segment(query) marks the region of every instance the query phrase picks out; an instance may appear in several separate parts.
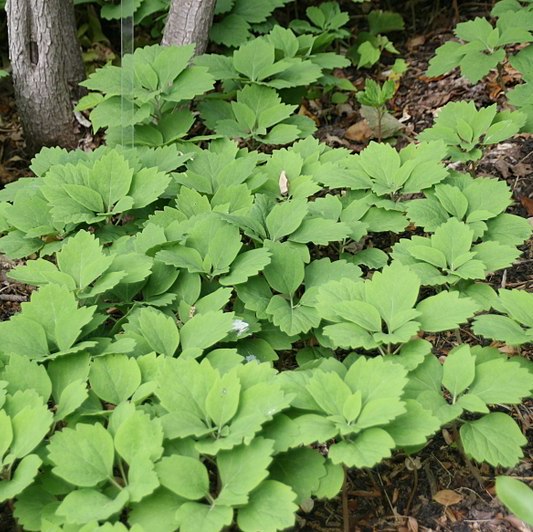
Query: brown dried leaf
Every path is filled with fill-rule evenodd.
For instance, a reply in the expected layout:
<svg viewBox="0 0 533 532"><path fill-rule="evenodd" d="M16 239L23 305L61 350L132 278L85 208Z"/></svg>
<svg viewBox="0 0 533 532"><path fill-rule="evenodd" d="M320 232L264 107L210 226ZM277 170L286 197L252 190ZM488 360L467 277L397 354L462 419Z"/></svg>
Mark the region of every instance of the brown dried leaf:
<svg viewBox="0 0 533 532"><path fill-rule="evenodd" d="M366 119L363 119L349 127L345 132L345 137L352 141L359 142L366 142L373 137L373 133Z"/></svg>
<svg viewBox="0 0 533 532"><path fill-rule="evenodd" d="M455 491L453 490L446 489L438 491L433 497L433 500L444 506L448 506L456 504L463 500L463 496Z"/></svg>
<svg viewBox="0 0 533 532"><path fill-rule="evenodd" d="M529 216L533 216L533 199L525 196L520 196L520 201L523 206L527 211Z"/></svg>
<svg viewBox="0 0 533 532"><path fill-rule="evenodd" d="M423 35L419 35L411 38L407 40L406 46L408 50L410 52L422 45L426 42L426 37Z"/></svg>
<svg viewBox="0 0 533 532"><path fill-rule="evenodd" d="M419 528L417 520L413 517L408 517L408 519L407 523L409 532L418 532Z"/></svg>

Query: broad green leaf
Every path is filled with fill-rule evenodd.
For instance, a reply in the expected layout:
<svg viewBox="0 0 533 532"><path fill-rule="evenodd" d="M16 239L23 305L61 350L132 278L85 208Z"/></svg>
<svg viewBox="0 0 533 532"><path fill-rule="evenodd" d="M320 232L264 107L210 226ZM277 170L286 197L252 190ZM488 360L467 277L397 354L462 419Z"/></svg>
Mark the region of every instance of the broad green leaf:
<svg viewBox="0 0 533 532"><path fill-rule="evenodd" d="M131 396L141 383L141 373L136 360L125 355L108 355L95 358L92 364L89 376L89 380L92 389L100 399L106 402L117 405Z"/></svg>
<svg viewBox="0 0 533 532"><path fill-rule="evenodd" d="M514 467L523 455L521 447L526 444L527 440L514 420L508 415L499 412L495 412L486 415L475 421L470 421L463 424L460 429L461 440L466 454L479 462L486 462L493 466Z"/></svg>
<svg viewBox="0 0 533 532"><path fill-rule="evenodd" d="M420 323L422 330L430 332L436 332L456 328L473 316L477 309L477 305L471 298L460 298L458 292L443 292L423 300L416 306L416 310L420 312L420 316L417 318Z"/></svg>
<svg viewBox="0 0 533 532"><path fill-rule="evenodd" d="M306 198L298 198L293 200L289 200L275 205L266 218L266 224L270 237L273 241L277 241L283 237L289 235L298 229L307 213L308 209Z"/></svg>
<svg viewBox="0 0 533 532"><path fill-rule="evenodd" d="M408 447L421 445L425 444L430 436L440 429L440 425L439 420L434 416L417 401L411 400L406 400L406 412L399 416L386 426L386 430L394 440L397 446L402 447Z"/></svg>
<svg viewBox="0 0 533 532"><path fill-rule="evenodd" d="M144 455L136 453L135 458L129 465L127 490L131 502L139 502L154 492L160 485L159 479L155 471L153 461Z"/></svg>
<svg viewBox="0 0 533 532"><path fill-rule="evenodd" d="M10 480L0 480L0 502L4 502L13 499L33 483L35 478L38 474L38 470L42 463L42 460L35 453L24 457L17 466Z"/></svg>
<svg viewBox="0 0 533 532"><path fill-rule="evenodd" d="M254 532L260 530L263 532L273 532L287 528L294 524L295 516L298 507L295 503L296 498L296 494L286 485L274 480L266 480L253 492L251 493L248 505L238 511L237 523L240 529L244 532Z"/></svg>
<svg viewBox="0 0 533 532"><path fill-rule="evenodd" d="M317 371L311 378L308 383L306 388L317 404L326 414L335 415L343 415L343 408L346 401L351 395L351 391L349 387L336 372L331 372Z"/></svg>
<svg viewBox="0 0 533 532"><path fill-rule="evenodd" d="M391 436L381 428L371 428L364 431L352 441L344 441L334 444L330 447L328 456L334 464L343 464L349 467L356 467L360 469L366 467L373 467L384 459L391 456L391 450L395 447L395 443Z"/></svg>
<svg viewBox="0 0 533 532"><path fill-rule="evenodd" d="M138 503L133 503L128 514L128 522L132 525L137 525L142 526L144 530L156 530L159 532L174 532L178 527L178 523L175 518L176 511L183 502L183 500L171 492L163 488L158 488L150 495L144 498Z"/></svg>
<svg viewBox="0 0 533 532"><path fill-rule="evenodd" d="M500 476L496 478L496 493L501 502L507 506L511 512L515 514L520 519L533 527L533 490L524 483L512 477Z"/></svg>
<svg viewBox="0 0 533 532"><path fill-rule="evenodd" d="M222 485L222 489L216 500L217 504L229 506L234 506L248 503L249 494L269 475L268 468L272 460L273 442L259 437L254 439L249 445L242 445L227 451L221 451L217 456L217 465Z"/></svg>
<svg viewBox="0 0 533 532"><path fill-rule="evenodd" d="M162 485L176 494L189 500L196 500L201 499L207 495L209 490L209 481L207 469L198 459L174 454L170 456L165 457L156 464L156 471Z"/></svg>
<svg viewBox="0 0 533 532"><path fill-rule="evenodd" d="M297 495L297 503L301 503L307 499L319 489L320 485L320 480L326 475L325 458L315 450L307 447L303 447L294 449L276 456L270 469L271 475L269 477L290 486Z"/></svg>
<svg viewBox="0 0 533 532"><path fill-rule="evenodd" d="M234 317L233 313L218 311L212 311L196 315L186 322L180 330L181 344L183 351L194 349L203 350L211 346L224 339L233 328L233 321Z"/></svg>
<svg viewBox="0 0 533 532"><path fill-rule="evenodd" d="M475 371L475 377L470 387L470 393L474 394L487 404L519 404L522 400L530 394L533 389L533 375L527 368L520 365L518 361L501 356L495 359L477 365Z"/></svg>
<svg viewBox="0 0 533 532"><path fill-rule="evenodd" d="M460 394L465 391L472 382L476 373L475 358L471 353L469 345L462 345L449 352L443 366L443 378L442 383L445 388L451 393L454 400Z"/></svg>
<svg viewBox="0 0 533 532"><path fill-rule="evenodd" d="M59 421L64 419L69 415L76 411L88 397L88 392L86 382L85 380L74 380L67 385L62 391L56 406L56 410L54 416L54 421Z"/></svg>
<svg viewBox="0 0 533 532"><path fill-rule="evenodd" d="M80 231L74 236L67 240L56 257L58 266L61 271L71 276L74 280L78 289L84 289L105 272L113 260L112 256L106 256L102 251L102 247L92 234L86 231Z"/></svg>
<svg viewBox="0 0 533 532"><path fill-rule="evenodd" d="M153 308L144 308L139 311L138 318L139 331L148 343L152 350L159 354L169 356L173 356L179 344L179 334L175 320L171 317Z"/></svg>
<svg viewBox="0 0 533 532"><path fill-rule="evenodd" d="M73 294L63 287L55 285L46 285L33 293L30 302L22 304L22 315L40 324L44 329L48 339L56 345L59 350L66 350L72 347L81 333L82 328L90 322L93 316L96 307L85 307L79 308Z"/></svg>
<svg viewBox="0 0 533 532"><path fill-rule="evenodd" d="M53 465L53 473L75 486L86 487L92 487L113 476L114 448L112 437L99 422L92 425L78 423L75 429L65 428L60 432L56 432L50 441L48 448L49 458Z"/></svg>
<svg viewBox="0 0 533 532"><path fill-rule="evenodd" d="M507 312L509 316L525 326L533 328L533 294L525 290L508 290L500 289L499 294L500 302Z"/></svg>
<svg viewBox="0 0 533 532"><path fill-rule="evenodd" d="M114 444L117 451L122 458L130 465L139 460L146 458L153 462L160 458L163 452L163 432L159 419L150 419L150 416L140 411L135 411L135 413L123 421L118 428L114 437Z"/></svg>
<svg viewBox="0 0 533 532"><path fill-rule="evenodd" d="M99 491L85 488L72 491L65 497L59 506L56 511L57 515L65 518L70 523L81 525L95 521L103 521L120 512L128 500L128 494L126 490L121 491L115 499L111 499Z"/></svg>
<svg viewBox="0 0 533 532"><path fill-rule="evenodd" d="M282 331L290 336L297 335L304 332L308 332L311 328L316 327L320 324L320 318L314 308L299 304L292 306L290 302L286 300L283 296L277 295L272 297L265 311L269 315L272 322Z"/></svg>
<svg viewBox="0 0 533 532"><path fill-rule="evenodd" d="M40 365L24 356L13 354L9 357L9 362L0 374L2 379L7 381L7 392L13 394L19 390L35 390L41 397L43 402L47 402L50 397L52 390L52 384L44 366Z"/></svg>
<svg viewBox="0 0 533 532"><path fill-rule="evenodd" d="M235 372L228 372L215 381L214 385L211 389L207 396L205 404L206 412L214 423L220 429L232 419L237 411L239 405L239 401L241 386L238 376Z"/></svg>
<svg viewBox="0 0 533 532"><path fill-rule="evenodd" d="M378 309L383 319L387 324L391 332L403 324L403 320L400 317L402 313L413 308L417 300L420 283L417 276L406 267L394 261L391 265L383 268L382 272L376 272L371 281L365 282L365 299Z"/></svg>
<svg viewBox="0 0 533 532"><path fill-rule="evenodd" d="M44 439L52 424L53 416L36 392L32 390L17 391L13 396L7 398L5 408L11 419L11 423L13 434L13 438L10 448L10 457L17 458L22 458L34 450Z"/></svg>
<svg viewBox="0 0 533 532"><path fill-rule="evenodd" d="M286 295L292 295L302 283L304 279L304 262L300 253L296 248L287 243L269 242L266 247L272 252L271 263L265 267L264 274L270 286L276 291Z"/></svg>
<svg viewBox="0 0 533 532"><path fill-rule="evenodd" d="M211 532L223 530L227 526L231 524L233 516L233 509L225 506L215 506L204 504L191 502L187 502L180 507L176 513L176 519L179 524L179 530L185 532Z"/></svg>
<svg viewBox="0 0 533 532"><path fill-rule="evenodd" d="M4 410L0 410L0 462L6 452L9 448L12 442L13 438L13 431L10 419Z"/></svg>
<svg viewBox="0 0 533 532"><path fill-rule="evenodd" d="M219 279L220 284L224 286L229 286L244 283L248 280L248 278L256 275L261 271L270 263L270 252L264 248L258 248L239 254L231 266L229 273Z"/></svg>
<svg viewBox="0 0 533 532"><path fill-rule="evenodd" d="M496 339L507 343L511 345L520 345L531 341L519 324L506 316L494 315L489 314L476 317L473 324L473 330L475 334L488 338Z"/></svg>

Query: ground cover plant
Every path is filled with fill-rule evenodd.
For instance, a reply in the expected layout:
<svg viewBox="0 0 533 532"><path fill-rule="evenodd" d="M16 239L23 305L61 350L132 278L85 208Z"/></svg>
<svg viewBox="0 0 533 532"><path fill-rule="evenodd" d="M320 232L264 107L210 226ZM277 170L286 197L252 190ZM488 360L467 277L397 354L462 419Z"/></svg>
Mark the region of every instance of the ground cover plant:
<svg viewBox="0 0 533 532"><path fill-rule="evenodd" d="M215 531L233 527L245 532L281 530L296 526L298 515L318 501L346 497L350 474L374 468L395 455L411 460L440 433L446 434L464 462L507 473L523 459L527 439L513 413L533 392L533 365L523 349L533 341L533 295L522 289L494 288L489 279L517 263L532 232L530 222L510 211L513 189L506 183L479 171L488 150L528 129L529 103L516 100L533 73L528 46L508 60L521 62L525 83L514 88L505 107L458 100L445 104L431 126L399 146L383 140L382 121L398 88L398 78L367 78L352 98L378 114L378 138L356 153L317 140L315 120L299 112L303 98L316 88L348 90L337 70L348 66L343 49L359 69L379 63L382 54L399 52L384 34L404 28L401 16L374 9L367 14L370 31L349 42L349 14L334 1L312 6L285 28L268 23L274 10L289 2L267 1L255 12L250 1L218 2L211 40L225 47L193 59L194 47L141 46L118 64L97 69L82 85L89 91L76 107L106 139L93 151L44 148L31 162L32 175L0 189L0 252L15 263L8 278L33 288L18 312L0 324L0 503L7 503L18 526L27 531ZM439 48L427 75L440 75L457 66L474 83L505 60L508 45L529 43L533 27L530 3L501 1L493 8L493 18L459 23L454 40ZM504 473L496 481L497 496L520 518L531 524L530 489ZM164 8L164 3L148 0L129 3L130 15L141 13L138 24ZM120 18L114 4L101 1L101 17ZM435 339L440 335L453 338L451 347L442 353ZM520 19L522 33L509 35L511 22ZM353 525L346 504L343 513L345 531Z"/></svg>

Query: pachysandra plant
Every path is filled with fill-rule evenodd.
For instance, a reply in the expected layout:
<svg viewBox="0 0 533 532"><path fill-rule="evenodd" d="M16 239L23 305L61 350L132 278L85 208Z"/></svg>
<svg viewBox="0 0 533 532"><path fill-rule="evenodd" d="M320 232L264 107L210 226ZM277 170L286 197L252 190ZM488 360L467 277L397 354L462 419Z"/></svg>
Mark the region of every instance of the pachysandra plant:
<svg viewBox="0 0 533 532"><path fill-rule="evenodd" d="M448 147L448 154L451 160L460 162L477 161L482 157L487 146L499 143L517 134L525 123L527 116L517 111L502 111L498 112L496 104L478 109L473 101L450 102L440 110L433 126L420 133L418 137L421 141L443 140Z"/></svg>
<svg viewBox="0 0 533 532"><path fill-rule="evenodd" d="M415 272L395 260L390 266L385 266L381 272L376 272L371 280L364 281L349 279L328 282L317 291L317 309L320 317L329 323L323 327L323 342L327 347L342 348L362 348L368 351L391 352L395 346L407 343L421 331L436 332L455 328L472 317L477 309L476 303L471 298L460 298L457 293L444 291L419 301L420 280ZM399 360L403 359L400 353Z"/></svg>
<svg viewBox="0 0 533 532"><path fill-rule="evenodd" d="M459 67L462 75L472 83L477 83L493 69L499 68L506 58L505 45L530 42L533 38L532 34L533 26L533 12L521 10L501 12L494 26L486 19L479 17L469 21L458 24L453 32L461 42L449 41L437 49L436 55L431 59L427 75L433 77L439 76Z"/></svg>
<svg viewBox="0 0 533 532"><path fill-rule="evenodd" d="M266 33L275 25L271 16L275 9L282 7L292 0L266 0L258 3L253 0L217 0L215 8L215 19L210 30L209 37L215 43L234 48L243 44L251 39L256 34Z"/></svg>
<svg viewBox="0 0 533 532"><path fill-rule="evenodd" d="M503 181L484 177L474 178L470 174L451 172L449 178L424 192L426 198L413 200L408 203L407 210L407 217L418 227L422 227L427 232L433 232L452 217L464 222L473 230L474 241L479 239L495 241L507 245L520 245L531 235L531 226L524 218L504 212L511 203L511 191L508 185Z"/></svg>
<svg viewBox="0 0 533 532"><path fill-rule="evenodd" d="M451 217L447 222L439 226L431 237L424 237L414 236L409 239L402 239L393 247L392 258L406 265L417 274L423 285L453 285L462 280L484 280L487 274L511 266L521 253L516 247L503 244L496 241L486 241L479 244L474 244L474 232L468 225Z"/></svg>
<svg viewBox="0 0 533 532"><path fill-rule="evenodd" d="M384 51L394 54L399 53L390 39L384 34L396 31L401 31L404 27L404 21L400 14L391 11L373 10L368 15L369 32L360 32L354 45L348 50L347 55L358 68L369 68L376 64Z"/></svg>
<svg viewBox="0 0 533 532"><path fill-rule="evenodd" d="M137 49L134 54L124 55L121 68L109 64L95 72L81 84L91 92L78 103L77 110L92 109L90 116L94 131L105 128L107 132L106 137L108 144L161 146L174 143L184 137L192 126L195 119L188 107L192 99L212 89L214 85L214 80L205 67L189 65L194 51L194 45L163 47L155 45Z"/></svg>
<svg viewBox="0 0 533 532"><path fill-rule="evenodd" d="M524 397L528 397L533 389L533 369L527 361L510 358L493 348L471 347L465 344L456 347L447 354L444 364L440 364L435 357L429 356L409 374L405 397L417 400L433 413L439 420L441 425L460 424L459 435L462 448L467 456L479 462L486 462L494 466L512 467L523 455L522 448L527 442L519 427L512 417L502 412L490 412L489 406L504 404L520 404ZM466 421L460 419L465 411L478 418Z"/></svg>
<svg viewBox="0 0 533 532"><path fill-rule="evenodd" d="M523 131L529 133L533 133L533 99L532 95L533 79L533 45L530 44L512 57L510 60L511 65L522 74L523 83L517 85L512 89L506 93L507 100L513 106L526 115L527 119Z"/></svg>
<svg viewBox="0 0 533 532"><path fill-rule="evenodd" d="M522 290L514 290L500 289L498 299L493 308L502 314L486 314L478 316L475 320L473 326L474 333L483 337L505 342L511 345L520 345L529 343L533 341L533 294L527 292Z"/></svg>

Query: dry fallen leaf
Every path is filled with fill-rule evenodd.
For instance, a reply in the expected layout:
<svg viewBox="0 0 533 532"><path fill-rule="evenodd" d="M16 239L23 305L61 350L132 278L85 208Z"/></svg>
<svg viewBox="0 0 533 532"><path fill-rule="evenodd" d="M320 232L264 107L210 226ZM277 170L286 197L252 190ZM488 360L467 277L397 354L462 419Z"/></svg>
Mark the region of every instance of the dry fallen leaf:
<svg viewBox="0 0 533 532"><path fill-rule="evenodd" d="M348 128L345 132L345 137L352 141L359 142L366 142L373 137L373 133L366 119L364 119L357 122Z"/></svg>
<svg viewBox="0 0 533 532"><path fill-rule="evenodd" d="M527 211L529 216L533 216L533 199L525 196L520 196L520 201L523 206Z"/></svg>
<svg viewBox="0 0 533 532"><path fill-rule="evenodd" d="M433 497L433 500L444 506L450 506L458 503L463 500L463 496L455 491L453 490L446 489L438 491Z"/></svg>
<svg viewBox="0 0 533 532"><path fill-rule="evenodd" d="M426 42L426 37L423 35L419 35L411 38L407 40L406 46L409 51L412 51L422 45Z"/></svg>
<svg viewBox="0 0 533 532"><path fill-rule="evenodd" d="M280 174L278 185L279 184L280 195L284 195L288 194L289 187L288 186L288 179L285 171L283 169Z"/></svg>

